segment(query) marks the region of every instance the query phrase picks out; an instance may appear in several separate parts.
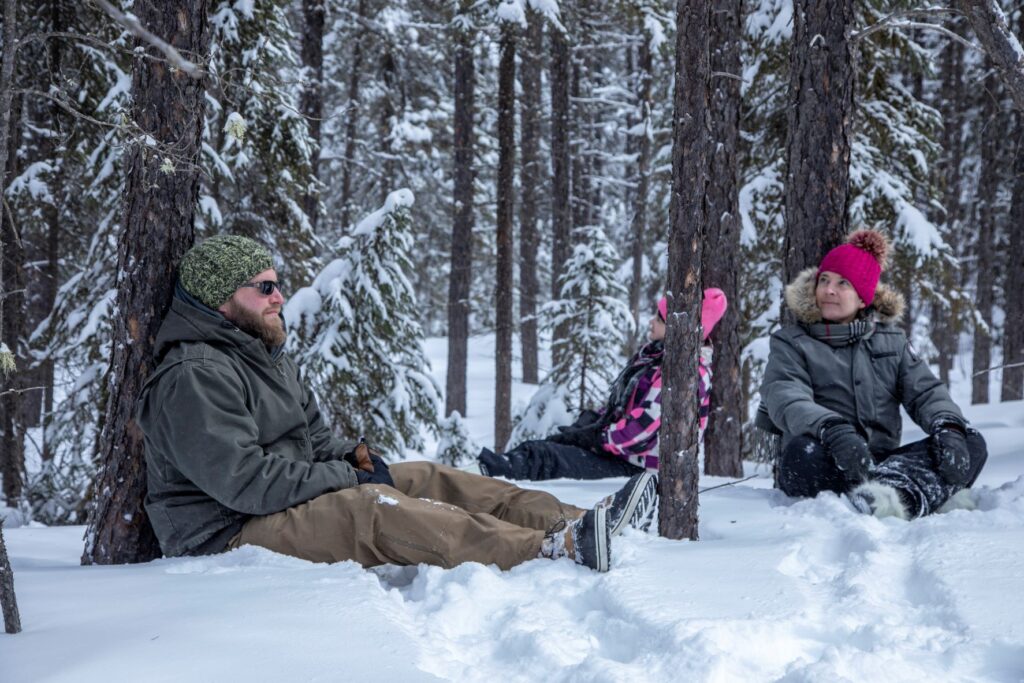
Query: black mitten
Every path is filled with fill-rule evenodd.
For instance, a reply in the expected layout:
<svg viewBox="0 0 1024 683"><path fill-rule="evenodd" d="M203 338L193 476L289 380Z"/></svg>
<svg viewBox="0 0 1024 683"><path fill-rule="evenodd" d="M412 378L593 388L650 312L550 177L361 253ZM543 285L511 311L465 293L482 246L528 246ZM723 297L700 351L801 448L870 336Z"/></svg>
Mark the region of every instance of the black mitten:
<svg viewBox="0 0 1024 683"><path fill-rule="evenodd" d="M970 456L967 445L965 433L962 428L951 423L944 423L935 427L932 433L930 441L930 449L931 455L937 469L948 484L959 486L964 486L968 484L970 473Z"/></svg>
<svg viewBox="0 0 1024 683"><path fill-rule="evenodd" d="M821 428L819 437L828 453L833 459L839 469L843 470L850 482L859 482L865 480L871 468L872 462L871 454L866 441L849 422L835 419L826 422Z"/></svg>
<svg viewBox="0 0 1024 683"><path fill-rule="evenodd" d="M390 474L388 465L383 459L375 455L370 456L374 469L372 473L358 469L356 470L357 482L360 484L380 484L394 487L394 482Z"/></svg>

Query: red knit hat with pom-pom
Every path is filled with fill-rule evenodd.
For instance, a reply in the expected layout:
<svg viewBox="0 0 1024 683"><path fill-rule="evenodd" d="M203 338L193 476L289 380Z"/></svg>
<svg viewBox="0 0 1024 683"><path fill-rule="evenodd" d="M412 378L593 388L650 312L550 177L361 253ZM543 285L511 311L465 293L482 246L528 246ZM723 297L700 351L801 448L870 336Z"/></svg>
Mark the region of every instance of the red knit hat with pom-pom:
<svg viewBox="0 0 1024 683"><path fill-rule="evenodd" d="M837 273L851 283L865 305L870 305L874 298L880 275L886 265L889 247L887 239L879 232L872 230L858 230L848 236L846 243L831 250L823 259L818 270L818 275L825 271Z"/></svg>

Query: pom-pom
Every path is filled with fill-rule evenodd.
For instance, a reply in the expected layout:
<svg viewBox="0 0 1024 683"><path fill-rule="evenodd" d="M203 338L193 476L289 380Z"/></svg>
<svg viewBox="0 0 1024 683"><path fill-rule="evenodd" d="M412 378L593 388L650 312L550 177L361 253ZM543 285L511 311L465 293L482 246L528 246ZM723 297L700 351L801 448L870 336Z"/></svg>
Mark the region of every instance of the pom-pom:
<svg viewBox="0 0 1024 683"><path fill-rule="evenodd" d="M847 239L847 243L873 256L882 270L886 269L889 250L889 242L883 234L877 231L868 229L852 232Z"/></svg>

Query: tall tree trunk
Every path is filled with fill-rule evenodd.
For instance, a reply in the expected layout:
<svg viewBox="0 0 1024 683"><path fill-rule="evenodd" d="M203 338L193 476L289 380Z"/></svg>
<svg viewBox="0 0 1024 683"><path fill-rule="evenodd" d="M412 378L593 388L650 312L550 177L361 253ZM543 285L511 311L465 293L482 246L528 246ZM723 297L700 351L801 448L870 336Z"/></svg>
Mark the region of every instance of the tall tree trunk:
<svg viewBox="0 0 1024 683"><path fill-rule="evenodd" d="M379 124L379 151L381 159L381 182L379 188L379 203L383 204L390 193L396 180L397 170L396 159L391 147L391 140L398 110L394 102L400 84L397 77L397 66L389 45L385 45L385 52L381 58L380 65L381 71L380 80L383 93L383 102L381 108Z"/></svg>
<svg viewBox="0 0 1024 683"><path fill-rule="evenodd" d="M673 157L668 285L668 315L665 345L663 400L664 416L660 432L660 492L659 533L669 538L698 540L698 490L699 470L697 461L699 421L697 361L700 342L699 327L701 305L703 252L708 223L707 196L711 174L710 71L711 0L676 0L676 47L673 132Z"/></svg>
<svg viewBox="0 0 1024 683"><path fill-rule="evenodd" d="M456 411L466 416L466 391L472 255L473 251L474 130L474 95L475 73L472 30L456 21L454 30L456 45L454 60L454 103L453 222L448 307L448 357L446 387L446 416ZM471 11L472 3L464 1L460 13L467 15Z"/></svg>
<svg viewBox="0 0 1024 683"><path fill-rule="evenodd" d="M1007 366L1002 370L1001 401L1024 400L1024 269L1020 262L1020 255L1024 253L1024 111L1014 111L1016 146L1013 168L1012 195L1008 225L1009 235L1008 255L1009 259L1004 288L1006 299L1003 332L1003 364ZM1024 24L1024 13L1020 22ZM1019 28L1024 30L1024 25Z"/></svg>
<svg viewBox="0 0 1024 683"><path fill-rule="evenodd" d="M5 348L17 356L21 350L23 334L24 276L23 272L24 250L16 226L11 223L4 204L0 201L0 349ZM8 377L4 369L0 368L0 470L3 481L2 493L8 505L15 506L22 493L24 454L23 430L20 425L21 407L22 372L15 372ZM15 137L12 133L12 112L14 76L17 51L16 0L4 0L3 51L0 60L0 200L3 198L17 162Z"/></svg>
<svg viewBox="0 0 1024 683"><path fill-rule="evenodd" d="M631 225L631 243L632 277L629 293L631 311L638 330L642 330L640 305L643 288L643 270L644 248L648 235L647 205L650 191L650 171L653 133L652 110L653 59L650 43L652 36L646 29L641 32L642 43L639 49L637 83L637 100L640 134L635 136L637 160L636 179L636 187Z"/></svg>
<svg viewBox="0 0 1024 683"><path fill-rule="evenodd" d="M1017 109L1024 112L1024 55L1018 37L1013 35L998 0L958 0L955 4L966 16L971 26L1014 100Z"/></svg>
<svg viewBox="0 0 1024 683"><path fill-rule="evenodd" d="M500 59L498 78L498 143L499 149L496 197L497 246L496 307L496 375L495 398L495 451L503 451L511 432L512 335L513 329L513 239L515 140L515 78L516 24L505 21L501 26Z"/></svg>
<svg viewBox="0 0 1024 683"><path fill-rule="evenodd" d="M367 31L361 22L352 47L352 58L349 77L346 115L344 156L342 168L341 197L341 229L345 230L351 225L353 212L352 191L352 177L354 172L359 108L360 79L363 57L363 42ZM359 0L357 7L357 14L360 20L366 17L366 0Z"/></svg>
<svg viewBox="0 0 1024 683"><path fill-rule="evenodd" d="M21 622L14 589L13 573L8 556L3 533L3 518L0 518L0 612L3 618L6 634L15 634L21 632Z"/></svg>
<svg viewBox="0 0 1024 683"><path fill-rule="evenodd" d="M945 209L945 228L943 236L955 256L960 254L962 216L964 212L961 202L961 169L963 153L962 132L962 118L964 109L963 72L963 46L956 42L951 42L946 48L942 58L942 74L941 101L943 108L942 148L946 154L940 166L944 180L943 205ZM960 306L958 300L952 299L948 309L941 303L933 304L933 333L938 355L939 380L948 385L950 380L950 373L957 350L960 328ZM942 276L943 291L951 292L959 285L956 269L947 267Z"/></svg>
<svg viewBox="0 0 1024 683"><path fill-rule="evenodd" d="M554 28L550 31L551 53L550 80L551 96L552 218L551 279L553 301L561 298L561 285L559 278L570 255L572 222L570 187L571 157L569 138L571 65L569 37L559 29ZM558 343L567 337L567 324L555 326L552 341L552 363L557 365Z"/></svg>
<svg viewBox="0 0 1024 683"><path fill-rule="evenodd" d="M534 384L539 382L538 357L538 336L536 316L539 287L537 271L537 253L539 249L538 217L541 200L541 176L542 166L540 156L543 26L540 15L535 10L528 10L526 40L520 52L522 95L520 105L521 139L520 182L520 257L519 261L520 289L520 329L523 382Z"/></svg>
<svg viewBox="0 0 1024 683"><path fill-rule="evenodd" d="M783 258L784 282L790 282L802 269L818 264L828 250L840 243L847 232L854 77L853 61L848 35L854 21L853 0L793 0L793 37L790 55L790 100L786 149L787 167L785 210L786 229ZM792 315L784 306L783 319L790 320Z"/></svg>
<svg viewBox="0 0 1024 683"><path fill-rule="evenodd" d="M993 132L1004 130L1004 119L1001 115L998 94L1002 90L997 87L986 88L983 95L985 115L981 124L988 133L982 136L981 173L979 180L977 211L977 237L975 249L976 297L977 310L985 324L985 330L976 322L974 326L974 345L972 357L972 404L983 404L989 402L990 373L984 371L991 366L991 355L995 277L995 264L994 241L996 229L996 196L1000 179L998 147L1003 141Z"/></svg>
<svg viewBox="0 0 1024 683"><path fill-rule="evenodd" d="M118 249L118 279L113 336L113 353L108 377L109 395L97 456L102 468L94 484L94 507L90 510L83 564L110 564L145 561L159 556L160 550L142 503L147 489L142 435L134 419L136 401L153 366L154 340L172 298L176 266L194 240L194 221L199 189L199 157L204 119L205 84L159 61L137 57L133 63L132 112L135 123L169 152L164 152L136 142L129 151L124 199L124 225ZM184 53L204 60L210 51L207 0L184 0L177 3L143 3L134 7L141 24Z"/></svg>
<svg viewBox="0 0 1024 683"><path fill-rule="evenodd" d="M709 226L705 248L706 257L704 280L708 285L722 289L730 302L738 302L738 256L740 249L740 226L738 202L738 149L741 60L741 4L731 0L714 0L712 13L711 62L712 80L711 113L714 148L711 158L711 181L708 187L708 210ZM715 348L710 418L704 435L705 473L718 476L739 477L743 476L742 453L741 407L745 401L741 379L741 345L738 315L732 314L723 317L710 337Z"/></svg>
<svg viewBox="0 0 1024 683"><path fill-rule="evenodd" d="M319 219L320 154L322 135L323 101L323 39L325 19L325 0L302 0L303 21L304 25L301 44L301 55L304 72L303 85L300 100L300 110L308 125L310 139L315 143L311 159L313 187L303 196L303 207L314 233L317 231Z"/></svg>

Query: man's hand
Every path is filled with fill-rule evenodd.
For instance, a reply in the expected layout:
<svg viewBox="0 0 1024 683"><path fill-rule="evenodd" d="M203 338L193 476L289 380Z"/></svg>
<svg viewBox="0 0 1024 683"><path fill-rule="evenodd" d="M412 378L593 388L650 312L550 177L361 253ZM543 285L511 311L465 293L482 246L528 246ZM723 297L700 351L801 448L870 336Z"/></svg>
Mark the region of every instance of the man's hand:
<svg viewBox="0 0 1024 683"><path fill-rule="evenodd" d="M970 456L966 442L965 434L962 428L951 423L946 423L935 427L930 440L930 451L936 467L947 483L958 486L964 486L968 483L970 474Z"/></svg>
<svg viewBox="0 0 1024 683"><path fill-rule="evenodd" d="M369 455L372 465L372 472L367 472L362 469L356 469L357 482L360 484L380 484L394 487L394 482L390 474L388 465L383 459L376 455ZM359 445L364 446L364 444Z"/></svg>
<svg viewBox="0 0 1024 683"><path fill-rule="evenodd" d="M848 479L855 483L866 479L872 464L872 460L869 448L865 440L850 423L837 419L825 422L820 431L820 439L829 455L833 458L838 468L844 471Z"/></svg>

